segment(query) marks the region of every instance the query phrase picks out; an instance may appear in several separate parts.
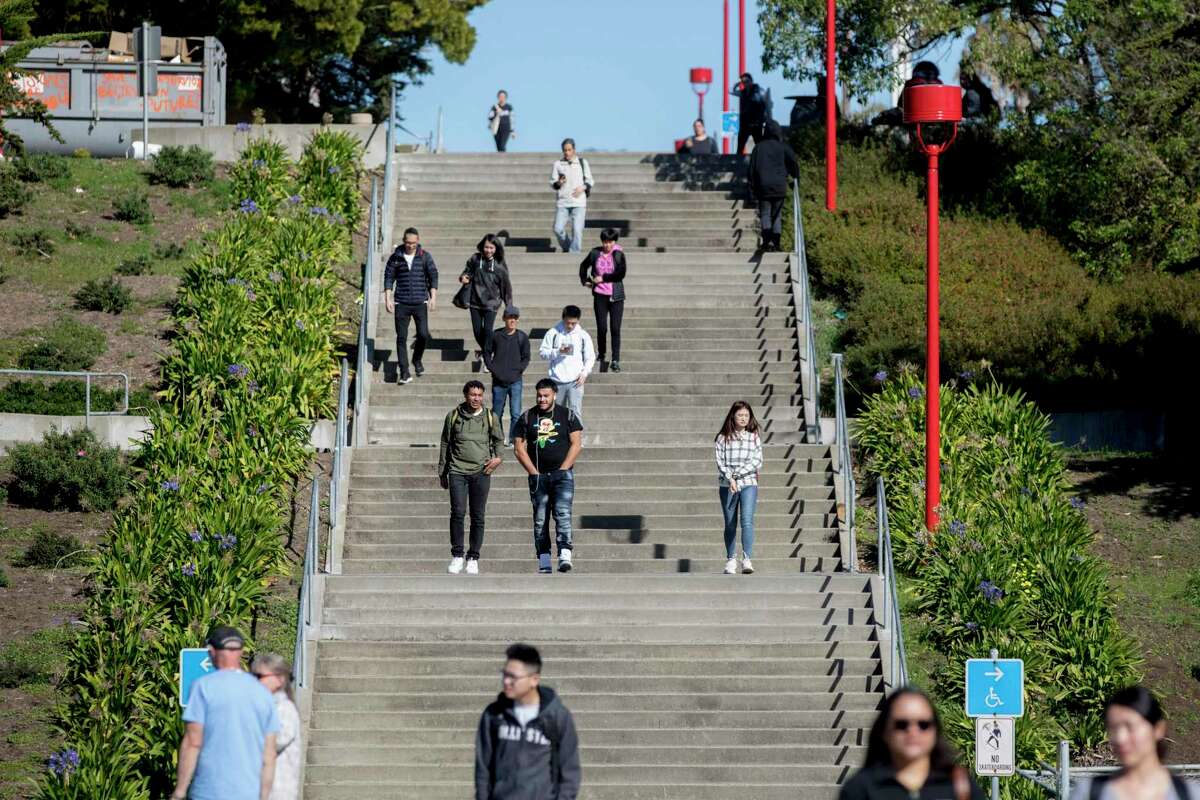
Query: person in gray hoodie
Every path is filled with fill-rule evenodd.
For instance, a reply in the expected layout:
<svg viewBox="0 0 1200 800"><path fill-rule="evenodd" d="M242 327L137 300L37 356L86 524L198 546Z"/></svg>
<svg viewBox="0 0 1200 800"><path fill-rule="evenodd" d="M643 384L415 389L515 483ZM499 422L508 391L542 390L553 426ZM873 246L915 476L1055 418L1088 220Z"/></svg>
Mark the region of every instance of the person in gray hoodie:
<svg viewBox="0 0 1200 800"><path fill-rule="evenodd" d="M541 657L536 648L525 644L513 644L506 650L506 661L502 674L502 690L481 716L476 737L475 760L475 800L576 800L581 785L581 771L577 735L572 715L553 690L540 684Z"/></svg>

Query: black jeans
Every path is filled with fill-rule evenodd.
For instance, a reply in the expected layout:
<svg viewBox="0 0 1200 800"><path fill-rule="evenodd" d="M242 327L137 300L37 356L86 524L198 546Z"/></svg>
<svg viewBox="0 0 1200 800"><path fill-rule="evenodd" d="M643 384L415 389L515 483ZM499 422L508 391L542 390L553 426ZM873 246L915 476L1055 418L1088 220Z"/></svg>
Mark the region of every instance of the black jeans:
<svg viewBox="0 0 1200 800"><path fill-rule="evenodd" d="M507 144L511 131L503 128L500 128L494 136L497 152L505 152Z"/></svg>
<svg viewBox="0 0 1200 800"><path fill-rule="evenodd" d="M782 211L785 200L781 198L777 199L758 199L758 210L762 235L765 244L772 235L777 236L781 234L781 227Z"/></svg>
<svg viewBox="0 0 1200 800"><path fill-rule="evenodd" d="M407 348L407 337L410 318L416 320L416 333L412 356L414 362L421 363L424 352L431 337L428 325L428 306L424 303L416 304L396 303L394 312L397 342L396 356L399 367L399 377L404 378L410 376Z"/></svg>
<svg viewBox="0 0 1200 800"><path fill-rule="evenodd" d="M470 314L474 338L480 350L486 351L492 336L497 311L493 309L481 309L471 306Z"/></svg>
<svg viewBox="0 0 1200 800"><path fill-rule="evenodd" d="M612 359L619 362L620 356L621 328L623 314L624 300L613 301L610 297L593 293L593 304L597 325L597 351L599 360L603 362L606 352L606 341L611 321L612 345Z"/></svg>
<svg viewBox="0 0 1200 800"><path fill-rule="evenodd" d="M451 472L448 477L451 506L450 523L451 553L453 557L462 557L464 553L464 520L468 504L470 508L470 536L469 549L465 552L468 559L479 559L484 536L486 505L490 487L490 476L480 472L469 476Z"/></svg>
<svg viewBox="0 0 1200 800"><path fill-rule="evenodd" d="M736 153L741 156L745 148L746 144L750 138L754 139L756 145L762 141L764 123L760 122L756 124L752 124L741 121L739 125L737 148Z"/></svg>

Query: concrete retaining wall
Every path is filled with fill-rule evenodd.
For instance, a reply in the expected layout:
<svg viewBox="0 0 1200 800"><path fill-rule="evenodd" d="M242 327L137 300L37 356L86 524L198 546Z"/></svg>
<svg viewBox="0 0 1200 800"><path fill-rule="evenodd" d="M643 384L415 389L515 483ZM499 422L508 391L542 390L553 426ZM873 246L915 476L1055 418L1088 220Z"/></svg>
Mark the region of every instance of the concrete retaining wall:
<svg viewBox="0 0 1200 800"><path fill-rule="evenodd" d="M182 146L197 145L213 153L216 161L235 162L240 152L251 137L257 138L267 135L284 143L292 159L298 159L308 138L312 132L321 128L319 124L268 124L255 126L248 132L238 131L236 125L201 127L150 127L149 136L152 144ZM335 125L328 126L334 131L349 132L365 144L364 164L368 169L383 165L386 148L386 128L383 124L365 125ZM141 126L131 130L130 141L142 141Z"/></svg>

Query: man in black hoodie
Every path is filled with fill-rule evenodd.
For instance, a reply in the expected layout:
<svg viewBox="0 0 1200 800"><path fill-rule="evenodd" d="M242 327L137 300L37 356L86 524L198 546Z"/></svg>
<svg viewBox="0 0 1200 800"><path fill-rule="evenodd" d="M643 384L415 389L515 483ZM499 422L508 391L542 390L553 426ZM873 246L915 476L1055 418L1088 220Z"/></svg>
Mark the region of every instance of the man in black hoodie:
<svg viewBox="0 0 1200 800"><path fill-rule="evenodd" d="M751 192L758 205L762 240L761 251L776 251L780 250L782 208L788 193L788 177L798 178L799 172L797 159L791 148L781 140L780 126L773 120L768 120L765 126L763 141L756 146L751 156L748 173Z"/></svg>
<svg viewBox="0 0 1200 800"><path fill-rule="evenodd" d="M757 149L764 136L764 123L770 118L772 111L772 103L768 89L755 83L750 73L743 73L730 93L739 98L739 107L737 155L742 155L749 139L753 138Z"/></svg>
<svg viewBox="0 0 1200 800"><path fill-rule="evenodd" d="M572 716L552 689L540 686L541 657L535 647L515 643L506 650L506 665L502 672L502 693L483 711L477 732L475 774L475 800L576 800L581 781L578 739Z"/></svg>
<svg viewBox="0 0 1200 800"><path fill-rule="evenodd" d="M518 328L520 310L515 306L508 305L503 314L504 327L495 330L483 353L484 364L492 376L492 389L493 409L498 422L502 423L505 404L509 407L510 423L505 440L505 447L511 446L513 433L522 410L523 374L530 362L530 342L527 334Z"/></svg>

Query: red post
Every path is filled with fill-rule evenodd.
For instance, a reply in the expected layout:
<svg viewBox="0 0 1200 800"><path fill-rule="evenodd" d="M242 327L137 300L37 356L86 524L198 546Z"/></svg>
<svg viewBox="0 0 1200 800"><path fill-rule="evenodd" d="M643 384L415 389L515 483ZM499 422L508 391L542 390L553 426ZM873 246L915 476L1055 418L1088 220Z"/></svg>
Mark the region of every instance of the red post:
<svg viewBox="0 0 1200 800"><path fill-rule="evenodd" d="M927 279L926 283L927 323L926 398L926 491L925 518L926 530L933 531L937 528L940 502L940 312L939 293L939 152L930 148L927 152Z"/></svg>
<svg viewBox="0 0 1200 800"><path fill-rule="evenodd" d="M825 91L826 99L826 208L830 211L836 210L837 200L837 149L836 132L837 128L836 81L836 0L827 0L827 33Z"/></svg>
<svg viewBox="0 0 1200 800"><path fill-rule="evenodd" d="M724 0L723 33L723 71L722 94L723 101L722 108L724 113L729 112L730 98L729 91L731 85L729 79L729 0ZM722 122L722 154L730 154L730 139L724 132L723 119Z"/></svg>
<svg viewBox="0 0 1200 800"><path fill-rule="evenodd" d="M739 0L739 77L746 72L745 54L746 50L745 25L745 0Z"/></svg>

